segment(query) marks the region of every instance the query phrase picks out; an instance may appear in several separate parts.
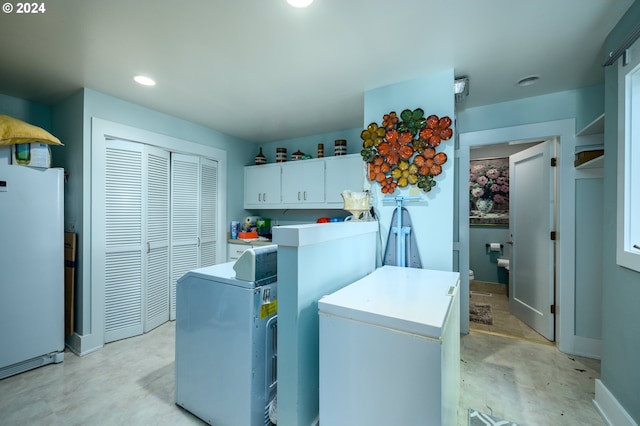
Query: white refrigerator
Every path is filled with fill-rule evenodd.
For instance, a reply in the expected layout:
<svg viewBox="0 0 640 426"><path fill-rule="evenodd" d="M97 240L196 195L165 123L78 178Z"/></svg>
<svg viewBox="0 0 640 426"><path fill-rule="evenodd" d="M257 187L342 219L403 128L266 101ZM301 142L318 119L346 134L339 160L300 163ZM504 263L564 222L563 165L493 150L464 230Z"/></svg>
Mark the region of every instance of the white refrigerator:
<svg viewBox="0 0 640 426"><path fill-rule="evenodd" d="M45 169L14 165L0 165L0 375L0 379L50 363L63 361L65 344L64 339L64 281L63 170L57 168Z"/></svg>
<svg viewBox="0 0 640 426"><path fill-rule="evenodd" d="M458 273L392 266L383 266L367 276L344 288L319 300L319 374L320 380L319 419L322 426L385 424L383 425L456 425L460 384L460 339L459 324Z"/></svg>

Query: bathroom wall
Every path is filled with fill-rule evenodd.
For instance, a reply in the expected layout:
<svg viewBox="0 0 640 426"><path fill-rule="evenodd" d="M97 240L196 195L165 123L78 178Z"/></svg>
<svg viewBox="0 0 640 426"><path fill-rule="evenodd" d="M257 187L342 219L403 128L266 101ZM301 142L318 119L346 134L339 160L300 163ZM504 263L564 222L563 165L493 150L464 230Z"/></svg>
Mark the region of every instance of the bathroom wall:
<svg viewBox="0 0 640 426"><path fill-rule="evenodd" d="M511 253L509 226L481 225L470 225L469 236L469 268L474 271L475 280L509 285L509 277L506 269L497 266L497 258L510 259ZM470 159L500 158L507 157L537 144L537 142L513 145L500 144L475 148L470 151ZM501 252L491 252L485 245L491 243L499 243L503 245Z"/></svg>
<svg viewBox="0 0 640 426"><path fill-rule="evenodd" d="M479 281L483 281L508 285L508 275L506 269L497 266L497 258L504 258L509 259L511 247L507 242L509 241L509 231L508 227L502 226L470 226L469 249L469 259L470 269L474 271L475 279ZM492 242L499 243L503 245L502 251L498 252L491 251L485 245Z"/></svg>

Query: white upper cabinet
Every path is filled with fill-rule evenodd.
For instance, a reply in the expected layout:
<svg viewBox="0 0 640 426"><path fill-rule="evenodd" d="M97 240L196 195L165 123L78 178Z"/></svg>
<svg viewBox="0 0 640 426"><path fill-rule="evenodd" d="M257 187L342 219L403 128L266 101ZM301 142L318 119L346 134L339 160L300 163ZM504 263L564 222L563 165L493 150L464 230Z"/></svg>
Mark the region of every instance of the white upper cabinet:
<svg viewBox="0 0 640 426"><path fill-rule="evenodd" d="M325 162L321 160L299 160L282 166L282 198L283 204L296 204L323 203L325 198L324 177L324 172Z"/></svg>
<svg viewBox="0 0 640 426"><path fill-rule="evenodd" d="M262 165L245 167L244 184L244 202L245 208L267 208L277 206L281 204L281 168L280 164L271 164L269 165Z"/></svg>
<svg viewBox="0 0 640 426"><path fill-rule="evenodd" d="M341 192L345 190L362 191L364 180L364 164L359 153L350 155L307 160L300 160L274 164L245 167L245 208L277 209L281 208L292 209L310 209L342 208L343 202Z"/></svg>
<svg viewBox="0 0 640 426"><path fill-rule="evenodd" d="M340 194L345 190L349 190L358 192L362 191L365 177L365 164L360 154L331 157L327 157L325 172L325 202L343 205L343 200Z"/></svg>

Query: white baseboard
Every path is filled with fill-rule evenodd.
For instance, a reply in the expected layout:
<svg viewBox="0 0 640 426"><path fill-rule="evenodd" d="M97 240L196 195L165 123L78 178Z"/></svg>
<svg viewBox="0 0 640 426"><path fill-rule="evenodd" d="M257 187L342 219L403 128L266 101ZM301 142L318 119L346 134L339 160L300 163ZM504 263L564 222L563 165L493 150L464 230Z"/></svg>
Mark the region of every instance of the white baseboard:
<svg viewBox="0 0 640 426"><path fill-rule="evenodd" d="M639 426L631 417L613 395L599 379L595 379L595 398L593 401L594 405L607 424L611 426Z"/></svg>
<svg viewBox="0 0 640 426"><path fill-rule="evenodd" d="M74 332L71 336L66 336L66 347L75 354L79 356L83 356L98 350L102 348L103 344L96 345L96 343L92 341L95 340L92 335L86 336L80 335Z"/></svg>
<svg viewBox="0 0 640 426"><path fill-rule="evenodd" d="M600 339L595 339L578 336L574 336L573 347L574 351L573 354L579 356L601 360L601 343L602 343Z"/></svg>
<svg viewBox="0 0 640 426"><path fill-rule="evenodd" d="M558 340L558 347L561 352L572 355L595 359L601 359L601 355L602 341L599 339L594 339L573 335L567 335L566 332L563 336L563 333ZM559 333L562 333L561 329Z"/></svg>

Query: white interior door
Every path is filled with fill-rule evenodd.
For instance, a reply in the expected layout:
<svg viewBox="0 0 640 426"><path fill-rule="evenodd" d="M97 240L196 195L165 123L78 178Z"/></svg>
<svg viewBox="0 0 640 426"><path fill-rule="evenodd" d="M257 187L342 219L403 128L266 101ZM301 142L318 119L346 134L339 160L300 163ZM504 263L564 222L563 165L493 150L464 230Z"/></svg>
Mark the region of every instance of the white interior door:
<svg viewBox="0 0 640 426"><path fill-rule="evenodd" d="M144 303L144 332L147 332L169 320L170 293L169 250L169 228L170 194L169 190L170 176L170 153L164 149L148 146L145 147L146 157L145 172L146 232L146 273Z"/></svg>
<svg viewBox="0 0 640 426"><path fill-rule="evenodd" d="M208 159L200 158L200 223L201 259L200 266L203 267L213 265L217 263L218 219L218 171L217 162Z"/></svg>
<svg viewBox="0 0 640 426"><path fill-rule="evenodd" d="M200 264L199 251L199 157L187 155L171 153L171 241L170 246L171 258L170 309L170 318L175 320L175 310L176 284L177 280L190 270L198 268Z"/></svg>
<svg viewBox="0 0 640 426"><path fill-rule="evenodd" d="M554 243L550 236L554 228L554 170L551 165L553 142L547 141L510 156L510 232L513 245L510 263L510 294L509 307L513 314L549 340L554 341L554 316L551 312L551 307L554 303Z"/></svg>
<svg viewBox="0 0 640 426"><path fill-rule="evenodd" d="M105 343L141 334L143 330L143 160L144 145L120 140L106 140L104 162L105 172L103 176L105 193L103 214L104 254L103 258L105 299L104 339Z"/></svg>

